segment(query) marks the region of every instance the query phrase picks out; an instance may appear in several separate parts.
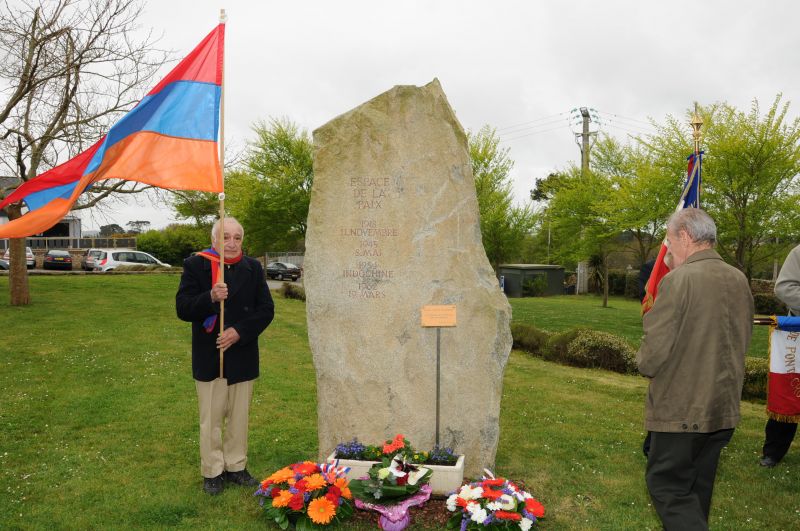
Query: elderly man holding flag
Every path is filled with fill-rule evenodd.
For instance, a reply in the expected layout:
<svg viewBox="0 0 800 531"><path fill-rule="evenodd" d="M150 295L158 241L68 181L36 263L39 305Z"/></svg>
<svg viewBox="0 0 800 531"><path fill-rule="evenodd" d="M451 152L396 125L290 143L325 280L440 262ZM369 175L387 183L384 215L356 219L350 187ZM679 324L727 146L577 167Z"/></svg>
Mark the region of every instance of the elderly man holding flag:
<svg viewBox="0 0 800 531"><path fill-rule="evenodd" d="M208 249L186 259L176 298L178 318L192 323L192 370L196 385L200 420L201 473L204 479L203 489L212 496L221 493L226 482L250 487L258 483L246 469L247 460L249 408L255 380L259 374L259 336L274 318L274 305L266 283L262 266L257 260L244 256L242 251L243 229L234 218L228 217L223 221L224 282L218 278L220 255L213 249ZM225 301L225 329L220 329L220 304ZM212 230L212 243L217 243L219 220ZM220 348L225 351L224 360L217 354Z"/></svg>
<svg viewBox="0 0 800 531"><path fill-rule="evenodd" d="M744 374L744 359L752 332L753 300L746 277L737 269L725 263L715 250L716 226L710 216L700 209L687 208L675 212L667 222L667 258L673 268L659 283L659 296L643 319L644 337L636 357L639 371L650 380L645 409L645 427L652 435L646 472L646 481L655 508L666 530L706 529L719 455L730 439L740 418L739 406Z"/></svg>

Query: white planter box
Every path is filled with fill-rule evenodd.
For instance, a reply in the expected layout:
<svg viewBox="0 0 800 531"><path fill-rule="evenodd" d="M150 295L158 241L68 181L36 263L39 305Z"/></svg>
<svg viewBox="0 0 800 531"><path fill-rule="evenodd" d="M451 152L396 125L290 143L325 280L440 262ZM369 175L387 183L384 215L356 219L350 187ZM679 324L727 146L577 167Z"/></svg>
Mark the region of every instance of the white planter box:
<svg viewBox="0 0 800 531"><path fill-rule="evenodd" d="M451 466L431 465L423 465L432 470L430 485L432 489L432 494L437 495L446 495L458 489L463 484L464 460L464 456L460 455L455 465ZM368 475L369 469L378 461L364 461L345 459L339 459L339 466L350 467L350 470L347 475L349 480L358 479ZM334 451L327 459L327 463L333 463L336 459Z"/></svg>
<svg viewBox="0 0 800 531"><path fill-rule="evenodd" d="M459 489L463 482L464 466L464 455L459 455L458 459L455 465L451 466L431 465L424 465L433 471L430 481L430 485L432 489L432 494L437 495L447 495Z"/></svg>

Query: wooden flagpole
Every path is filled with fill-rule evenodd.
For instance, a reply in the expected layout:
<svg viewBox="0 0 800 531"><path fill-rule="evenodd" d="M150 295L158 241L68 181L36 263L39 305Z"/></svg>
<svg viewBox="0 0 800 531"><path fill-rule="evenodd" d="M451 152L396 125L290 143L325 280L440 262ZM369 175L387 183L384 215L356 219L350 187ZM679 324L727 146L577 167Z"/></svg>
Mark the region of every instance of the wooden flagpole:
<svg viewBox="0 0 800 531"><path fill-rule="evenodd" d="M224 49L223 47L223 55L221 79L220 108L219 154L220 171L222 172L222 187L223 191L219 194L219 225L217 237L219 260L219 272L218 281L224 283L224 231L225 213L224 202L225 198L224 187L224 137L225 72ZM220 335L224 330L224 319L225 301L221 299L220 304L219 325ZM220 372L219 377L224 379L224 349L220 347L219 352ZM226 24L227 18L224 9L220 9L219 23Z"/></svg>

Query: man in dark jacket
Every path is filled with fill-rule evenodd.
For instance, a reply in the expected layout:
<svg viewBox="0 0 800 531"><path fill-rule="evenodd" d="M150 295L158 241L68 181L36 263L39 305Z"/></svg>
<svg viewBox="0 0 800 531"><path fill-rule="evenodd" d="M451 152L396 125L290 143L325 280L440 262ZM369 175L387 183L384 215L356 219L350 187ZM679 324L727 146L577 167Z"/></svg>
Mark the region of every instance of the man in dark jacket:
<svg viewBox="0 0 800 531"><path fill-rule="evenodd" d="M654 305L643 319L644 337L636 357L639 371L650 379L645 411L645 427L652 435L645 479L655 508L666 530L706 530L718 462L722 448L727 445L740 418L740 402L744 373L744 360L752 332L753 300L746 277L737 269L725 263L713 248L716 241L716 228L712 219L700 209L686 208L672 215L667 224L668 256L672 261L672 270L661 280Z"/></svg>
<svg viewBox="0 0 800 531"><path fill-rule="evenodd" d="M219 255L211 248L185 260L183 273L176 297L177 316L192 323L192 369L198 396L200 423L201 474L204 478L204 490L213 496L222 492L225 482L251 486L258 482L246 470L249 408L255 379L259 374L258 338L274 317L274 305L265 280L262 266L259 262L242 254L243 229L236 219L226 218L224 222L224 282L218 279ZM220 333L220 301L224 301L224 330ZM212 230L212 243L216 247L219 220ZM223 372L220 372L220 347L224 352Z"/></svg>

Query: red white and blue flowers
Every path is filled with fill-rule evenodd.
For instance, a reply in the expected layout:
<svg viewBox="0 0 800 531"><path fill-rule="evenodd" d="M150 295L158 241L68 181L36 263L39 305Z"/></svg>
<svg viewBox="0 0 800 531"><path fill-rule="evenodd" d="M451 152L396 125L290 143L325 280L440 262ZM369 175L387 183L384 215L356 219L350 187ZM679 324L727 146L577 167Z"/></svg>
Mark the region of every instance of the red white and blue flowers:
<svg viewBox="0 0 800 531"><path fill-rule="evenodd" d="M529 493L521 489L514 483L504 478L495 478L490 474L481 481L464 485L447 499L446 504L449 511L455 513L448 522L448 529L459 529L463 531L474 529L519 529L527 531L545 514L544 506Z"/></svg>

